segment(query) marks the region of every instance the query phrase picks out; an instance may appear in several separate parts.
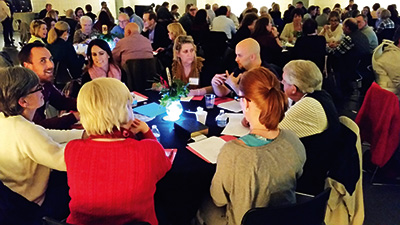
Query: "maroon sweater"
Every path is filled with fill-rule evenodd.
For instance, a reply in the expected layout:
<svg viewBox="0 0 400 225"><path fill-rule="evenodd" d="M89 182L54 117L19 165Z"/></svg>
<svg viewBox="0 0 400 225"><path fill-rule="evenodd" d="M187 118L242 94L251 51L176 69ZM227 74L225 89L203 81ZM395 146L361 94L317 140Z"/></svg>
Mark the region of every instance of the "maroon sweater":
<svg viewBox="0 0 400 225"><path fill-rule="evenodd" d="M143 135L145 139L140 141L130 138L125 139L124 141L102 142L89 139L83 140L74 140L68 143L65 150L65 159L67 167L68 184L70 188L70 209L71 213L67 220L68 223L77 224L123 224L134 221L144 221L154 225L158 224L154 207L154 194L156 190L156 184L166 173L171 168L171 164L165 154L163 147L158 143L150 130Z"/></svg>

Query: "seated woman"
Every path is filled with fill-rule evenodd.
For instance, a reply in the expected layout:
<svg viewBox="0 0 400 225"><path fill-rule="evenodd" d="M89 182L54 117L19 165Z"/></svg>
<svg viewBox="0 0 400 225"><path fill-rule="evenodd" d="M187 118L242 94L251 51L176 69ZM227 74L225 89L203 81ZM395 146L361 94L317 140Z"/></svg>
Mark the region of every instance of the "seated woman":
<svg viewBox="0 0 400 225"><path fill-rule="evenodd" d="M193 23L191 27L191 33L195 42L196 45L203 45L206 40L208 34L209 36L209 31L210 31L209 27L209 23L207 21L208 18L207 11L203 9L201 9L197 11L194 18Z"/></svg>
<svg viewBox="0 0 400 225"><path fill-rule="evenodd" d="M30 29L31 37L28 42L28 43L32 43L33 42L38 41L44 44L46 43L42 40L45 39L47 36L47 28L46 23L42 20L33 20L30 25Z"/></svg>
<svg viewBox="0 0 400 225"><path fill-rule="evenodd" d="M292 54L292 59L300 59L309 60L315 63L322 72L324 69L325 64L326 46L326 42L325 37L317 35L317 29L318 25L316 21L312 19L306 19L303 24L303 32L302 36L298 38L293 49Z"/></svg>
<svg viewBox="0 0 400 225"><path fill-rule="evenodd" d="M286 112L285 117L279 125L279 128L291 130L296 133L304 145L307 153L307 160L304 166L304 172L298 183L297 188L300 192L316 195L323 191L326 177L329 170L335 157L336 148L335 145L338 141L340 129L338 114L332 100L331 96L325 91L321 89L322 85L322 74L314 62L303 60L294 60L286 64L283 70L283 75L282 82L284 90L287 96L296 103Z"/></svg>
<svg viewBox="0 0 400 225"><path fill-rule="evenodd" d="M339 13L335 11L331 11L329 15L328 20L330 25L325 25L319 34L320 35L325 37L327 43L336 43L336 44L340 43L343 37L344 37L342 25L340 23L340 18Z"/></svg>
<svg viewBox="0 0 400 225"><path fill-rule="evenodd" d="M92 35L93 37L94 32L92 32L92 20L90 17L86 16L82 16L80 19L80 24L81 28L76 30L74 34L73 41L74 45L76 43L82 43L87 44L90 42Z"/></svg>
<svg viewBox="0 0 400 225"><path fill-rule="evenodd" d="M12 191L22 196L28 201L40 206L40 213L46 212L45 215L60 219L65 218L68 214L68 201L62 201L68 197L67 184L65 181L65 193L58 188L55 195L53 187L48 183L53 181L50 177L51 169L66 171L66 167L64 159L64 150L65 144L59 144L82 137L82 131L74 130L65 131L57 130L47 130L40 126L36 125L32 122L33 117L37 108L41 107L44 103L42 91L43 87L39 83L39 78L34 72L28 69L20 67L0 68L0 155L0 179L2 183ZM4 210L25 210L17 206L14 208L9 208ZM32 221L30 221L24 224L32 224ZM18 215L10 213L10 216ZM39 220L43 214L38 216ZM1 202L4 201L3 195ZM12 222L16 218L12 218Z"/></svg>
<svg viewBox="0 0 400 225"><path fill-rule="evenodd" d="M110 33L112 29L115 25L110 18L108 13L106 11L102 10L99 15L97 22L93 25L93 29L95 32L100 34L105 33L105 31L108 33ZM103 31L103 25L106 25L106 30Z"/></svg>
<svg viewBox="0 0 400 225"><path fill-rule="evenodd" d="M199 95L203 95L208 93L212 93L212 86L203 81L204 77L203 77L201 72L203 67L203 63L204 59L200 57L196 57L196 47L193 38L190 36L182 36L184 35L176 37L174 44L174 57L171 72L173 77L181 80L186 83L190 83L189 88L191 89L189 95L192 96Z"/></svg>
<svg viewBox="0 0 400 225"><path fill-rule="evenodd" d="M272 26L272 20L268 17L262 17L257 20L255 25L255 29L252 37L260 44L261 52L260 51L262 60L268 63L271 63L278 66L283 67L284 63L282 63L282 51L281 42L279 39L279 34L276 28Z"/></svg>
<svg viewBox="0 0 400 225"><path fill-rule="evenodd" d="M171 66L173 59L173 50L174 42L177 37L181 35L186 35L186 31L184 30L182 26L179 22L174 22L176 23L170 23L167 27L169 39L172 40L170 44L166 49L160 48L159 54L156 57L160 60L164 67L171 67Z"/></svg>
<svg viewBox="0 0 400 225"><path fill-rule="evenodd" d="M297 38L301 36L302 30L302 26L303 10L298 8L296 8L291 12L291 16L293 20L291 23L286 24L284 28L280 37L280 39L281 39L288 42L293 43L295 42Z"/></svg>
<svg viewBox="0 0 400 225"><path fill-rule="evenodd" d="M55 24L55 27L50 30L47 39L48 43L47 47L53 57L53 60L55 69L54 73L55 79L55 83L56 87L61 89L67 82L74 78L79 78L82 73L82 68L86 58L82 55L78 55L73 47L72 43L67 42L69 35L69 24L63 21L60 21Z"/></svg>
<svg viewBox="0 0 400 225"><path fill-rule="evenodd" d="M210 191L213 202L206 203L197 215L207 224L221 224L240 225L244 214L250 209L255 207L278 206L296 202L295 194L296 180L302 175L302 169L306 159L305 150L298 137L291 131L278 128L278 124L284 117L287 106L287 97L280 89L280 83L272 72L262 67L258 67L243 74L239 86L239 92L240 104L245 117L250 122L250 134L229 142L223 146L218 156L216 173L213 178Z"/></svg>
<svg viewBox="0 0 400 225"><path fill-rule="evenodd" d="M102 77L109 77L119 79L120 81L123 76L125 81L126 74L115 64L111 50L107 42L101 39L95 39L90 42L87 49L88 64L82 77L82 85L94 79Z"/></svg>
<svg viewBox="0 0 400 225"><path fill-rule="evenodd" d="M90 138L86 140L76 140L68 143L65 152L65 161L68 169L67 173L71 199L70 206L71 213L67 219L67 223L78 224L126 224L140 221L158 224L154 207L154 194L156 190L156 184L166 173L171 167L171 163L166 156L163 148L157 141L147 124L139 120L135 119L131 107L132 97L127 87L121 82L113 78L99 78L85 84L80 91L77 100L77 107L80 114L82 124Z"/></svg>
<svg viewBox="0 0 400 225"><path fill-rule="evenodd" d="M231 42L230 45L232 49L235 49L236 45L241 41L245 39L250 37L253 32L254 32L256 23L258 18L257 14L253 13L247 13L244 17L242 22L241 23L240 27L236 33L233 37Z"/></svg>

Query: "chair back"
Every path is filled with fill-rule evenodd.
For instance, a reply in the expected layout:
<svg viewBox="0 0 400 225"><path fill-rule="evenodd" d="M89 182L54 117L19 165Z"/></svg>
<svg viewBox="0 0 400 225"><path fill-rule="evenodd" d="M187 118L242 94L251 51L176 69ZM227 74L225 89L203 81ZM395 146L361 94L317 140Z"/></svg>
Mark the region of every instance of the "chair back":
<svg viewBox="0 0 400 225"><path fill-rule="evenodd" d="M378 35L377 33L378 43L383 43L381 42L385 39L392 40L393 42L393 38L395 33L395 28L390 28L392 29L386 29L382 30Z"/></svg>
<svg viewBox="0 0 400 225"><path fill-rule="evenodd" d="M340 151L338 160L336 160L335 167L330 172L329 176L326 180L326 187L330 187L331 191L325 218L325 223L328 225L345 224L362 225L364 220L364 207L362 183L362 153L359 129L356 123L346 116L342 116L339 118L342 125L341 140L342 146L338 150Z"/></svg>
<svg viewBox="0 0 400 225"><path fill-rule="evenodd" d="M219 57L223 57L227 48L228 48L227 39L225 32L211 31L210 31L206 41L205 40L204 47L204 51L206 59L214 59Z"/></svg>
<svg viewBox="0 0 400 225"><path fill-rule="evenodd" d="M154 80L157 76L157 62L158 64L157 58L153 58L149 59L133 59L127 60L123 68L126 72L126 84L130 91L135 91L142 92L146 89L151 88L152 82L149 80Z"/></svg>
<svg viewBox="0 0 400 225"><path fill-rule="evenodd" d="M242 220L242 225L322 225L324 221L327 203L330 193L331 189L327 188L321 193L315 197L307 201L290 205L278 207L272 207L254 208L247 211Z"/></svg>
<svg viewBox="0 0 400 225"><path fill-rule="evenodd" d="M355 120L360 129L361 138L362 140L371 144L371 162L375 165L382 167L388 162L399 145L400 141L400 136L398 135L400 132L400 110L399 101L396 95L389 91L382 89L377 83L373 82L367 92L363 103Z"/></svg>

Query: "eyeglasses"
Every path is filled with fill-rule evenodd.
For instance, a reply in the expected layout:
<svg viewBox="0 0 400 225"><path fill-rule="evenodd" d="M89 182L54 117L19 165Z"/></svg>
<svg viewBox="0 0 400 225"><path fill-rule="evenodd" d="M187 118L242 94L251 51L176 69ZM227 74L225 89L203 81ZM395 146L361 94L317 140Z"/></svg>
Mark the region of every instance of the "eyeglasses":
<svg viewBox="0 0 400 225"><path fill-rule="evenodd" d="M43 86L39 84L36 89L27 93L27 95L35 93L43 90Z"/></svg>
<svg viewBox="0 0 400 225"><path fill-rule="evenodd" d="M244 96L235 96L234 99L235 101L240 102L241 97L242 98L245 98L248 102L252 101L248 99Z"/></svg>

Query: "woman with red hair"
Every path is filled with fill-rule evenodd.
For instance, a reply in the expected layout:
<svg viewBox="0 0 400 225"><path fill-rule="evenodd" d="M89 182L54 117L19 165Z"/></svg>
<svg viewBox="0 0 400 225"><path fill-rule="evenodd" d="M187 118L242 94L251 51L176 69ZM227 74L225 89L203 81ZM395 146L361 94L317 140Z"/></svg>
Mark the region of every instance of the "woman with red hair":
<svg viewBox="0 0 400 225"><path fill-rule="evenodd" d="M296 181L302 173L302 169L306 159L304 147L297 136L292 131L279 129L278 124L283 119L288 106L287 96L280 89L280 83L274 74L263 66L249 71L243 74L239 86L239 94L238 99L245 117L250 125L250 133L238 139L226 143L221 150L217 162L217 169L212 181L210 192L213 202L209 201L205 203L199 213L199 219L204 219L206 224L225 224L240 225L244 214L250 209L256 207L277 206L296 202L295 193Z"/></svg>

